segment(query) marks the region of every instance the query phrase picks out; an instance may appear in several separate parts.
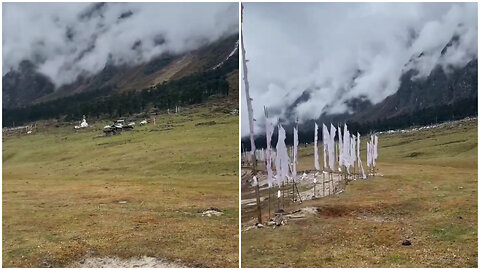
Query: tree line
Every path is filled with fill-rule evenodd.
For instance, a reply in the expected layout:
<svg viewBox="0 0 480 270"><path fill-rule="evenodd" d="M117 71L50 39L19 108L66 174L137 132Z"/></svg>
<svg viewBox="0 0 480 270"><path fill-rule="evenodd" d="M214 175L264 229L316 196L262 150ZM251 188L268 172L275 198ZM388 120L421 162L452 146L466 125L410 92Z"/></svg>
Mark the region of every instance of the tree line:
<svg viewBox="0 0 480 270"><path fill-rule="evenodd" d="M160 110L201 103L205 101L212 95L219 95L228 96L230 88L226 78L229 73L238 68L238 57L231 57L220 68L196 73L177 80L164 82L152 87L138 91L132 91L117 93L114 86L109 86L41 103L13 109L3 109L3 126L20 125L29 122L45 119L62 119L66 121L77 120L84 115L91 118L128 116L137 113L144 112L152 108Z"/></svg>
<svg viewBox="0 0 480 270"><path fill-rule="evenodd" d="M477 97L473 97L459 100L451 104L446 104L430 107L389 118L385 118L366 122L358 122L346 121L349 131L353 134L359 133L363 136L369 134L382 131L394 130L407 128L415 126L424 126L449 121L457 120L469 117L478 116ZM298 133L299 143L313 143L314 137L314 129L313 125L306 126L300 124ZM263 134L255 137L255 144L257 149L266 148L266 136ZM287 134L286 141L287 145L293 145L293 125L284 126ZM242 139L242 151L250 151L250 142L247 136ZM318 135L319 142L322 138L322 122L316 121L319 126ZM272 145L275 146L278 139L276 131L272 137ZM332 123L336 128L340 125L343 129L343 123ZM330 131L330 123L325 123L328 127Z"/></svg>

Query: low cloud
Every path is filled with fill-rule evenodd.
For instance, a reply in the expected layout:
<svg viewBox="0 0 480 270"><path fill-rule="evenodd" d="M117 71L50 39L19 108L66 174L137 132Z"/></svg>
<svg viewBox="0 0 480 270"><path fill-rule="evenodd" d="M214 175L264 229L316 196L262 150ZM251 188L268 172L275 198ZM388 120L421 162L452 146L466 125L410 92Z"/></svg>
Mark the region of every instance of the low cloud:
<svg viewBox="0 0 480 270"><path fill-rule="evenodd" d="M428 76L435 66L442 66L446 71L466 65L469 61L477 57L477 3L245 3L244 12L243 35L248 58L249 78L253 102L257 133L263 130L263 106L267 106L274 117L290 121L298 117L300 121L319 118L323 113L331 114L350 112L345 102L354 98L366 99L375 104L381 101L398 90L402 74L409 70L416 70L416 79ZM242 136L248 135L248 127L244 95L242 101ZM305 102L297 101L308 92L309 99ZM294 111L287 116L286 109L294 107Z"/></svg>
<svg viewBox="0 0 480 270"><path fill-rule="evenodd" d="M215 40L224 35L236 33L238 29L238 3L3 3L3 51L2 76L12 69L16 69L22 60L29 60L36 64L40 72L48 76L58 86L72 82L81 74L94 74L103 69L107 63L119 65L124 64L136 64L144 62L165 52L179 53L191 50Z"/></svg>

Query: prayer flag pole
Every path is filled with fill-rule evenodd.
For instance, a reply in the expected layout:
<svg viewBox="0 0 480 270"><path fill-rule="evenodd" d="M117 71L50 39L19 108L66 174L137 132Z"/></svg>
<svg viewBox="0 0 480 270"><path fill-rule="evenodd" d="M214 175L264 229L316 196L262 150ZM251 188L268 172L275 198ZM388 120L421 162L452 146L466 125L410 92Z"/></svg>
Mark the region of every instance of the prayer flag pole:
<svg viewBox="0 0 480 270"><path fill-rule="evenodd" d="M317 181L316 177L319 171L319 165L318 146L318 127L317 123L315 123L314 138L314 165L315 169L314 178L314 197L316 197L316 187Z"/></svg>
<svg viewBox="0 0 480 270"><path fill-rule="evenodd" d="M262 215L261 210L259 188L259 184L257 178L257 161L255 155L254 129L253 116L252 100L250 97L249 90L248 73L246 55L246 51L244 46L243 31L243 4L242 6L242 22L241 37L242 57L244 77L243 76L245 87L246 98L247 104L247 108L249 124L250 131L251 153L253 159L253 176L255 187L256 198L258 214L258 223L262 224Z"/></svg>

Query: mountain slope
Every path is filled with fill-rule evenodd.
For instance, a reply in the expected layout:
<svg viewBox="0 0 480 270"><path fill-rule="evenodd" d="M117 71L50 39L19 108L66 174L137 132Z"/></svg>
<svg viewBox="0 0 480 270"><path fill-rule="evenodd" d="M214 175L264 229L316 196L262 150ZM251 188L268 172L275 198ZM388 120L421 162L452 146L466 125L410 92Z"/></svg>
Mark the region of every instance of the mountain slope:
<svg viewBox="0 0 480 270"><path fill-rule="evenodd" d="M412 76L414 76L414 72L410 71L402 76L401 85L397 92L378 104L359 112L356 116L347 118L348 120L362 122L394 117L437 106L451 104L464 99L476 99L478 95L477 87L478 83L478 60L476 59L471 61L463 68L453 70L451 73L447 74L439 67L433 70L431 74L426 78L422 79L412 80Z"/></svg>
<svg viewBox="0 0 480 270"><path fill-rule="evenodd" d="M110 88L115 92L137 91L154 86L160 83L180 79L195 73L215 68L236 52L238 48L238 35L230 35L210 44L206 44L198 49L182 54L175 54L167 53L159 56L146 63L134 66L117 66L107 63L100 73L89 76L81 76L73 83L61 86L56 91L48 78L36 72L31 63L29 69L8 72L4 77L3 107L9 109L52 100L99 89ZM23 80L31 77L37 78L37 80ZM31 81L41 81L41 83L32 83ZM16 80L9 78L17 78Z"/></svg>
<svg viewBox="0 0 480 270"><path fill-rule="evenodd" d="M43 119L78 120L84 115L90 119L94 118L129 117L144 118L151 114L165 113L179 106L183 107L203 103L214 97L221 106L229 110L238 109L238 58L237 41L232 38L228 38L200 49L193 56L197 58L192 65L181 66L163 63L171 61L166 56L165 61L150 62L145 65L129 68L127 73L122 67L111 67L85 81L80 81L76 83L77 88L69 92L60 90L37 99L34 103L14 108L3 107L3 123L4 127L21 124ZM164 74L174 74L166 79L152 85L145 78L156 72ZM121 81L130 79L134 83L139 83L133 88L119 87ZM153 73L145 72L146 65L154 65ZM142 83L146 83L144 89ZM147 74L143 76L138 73Z"/></svg>
<svg viewBox="0 0 480 270"><path fill-rule="evenodd" d="M324 123L328 126L331 124L348 123L350 131L365 134L370 132L408 127L414 125L425 125L438 122L458 119L470 116L476 116L478 112L477 102L478 96L478 59L473 59L465 67L455 69L447 73L439 67L433 70L430 75L422 79L412 80L413 72L408 72L402 76L400 86L397 92L377 104L373 105L367 100L360 98L349 100L347 104L353 113L333 114L325 114L317 119L305 121L299 125L299 138L300 142L308 143L313 141L314 123ZM283 119L282 123L287 133L287 143L292 144L293 119ZM257 147L265 147L265 135L262 133L255 138ZM311 95L306 90L294 104L295 105L308 100ZM248 150L250 145L246 136L242 141L243 146ZM271 140L276 143L276 133ZM286 110L293 112L294 106ZM321 139L321 127L318 133Z"/></svg>
<svg viewBox="0 0 480 270"><path fill-rule="evenodd" d="M10 71L3 76L2 87L2 102L3 108L8 108L17 107L25 105L30 101L36 99L54 92L54 84L45 76L36 72L35 67L30 61L22 61L18 70L16 71Z"/></svg>

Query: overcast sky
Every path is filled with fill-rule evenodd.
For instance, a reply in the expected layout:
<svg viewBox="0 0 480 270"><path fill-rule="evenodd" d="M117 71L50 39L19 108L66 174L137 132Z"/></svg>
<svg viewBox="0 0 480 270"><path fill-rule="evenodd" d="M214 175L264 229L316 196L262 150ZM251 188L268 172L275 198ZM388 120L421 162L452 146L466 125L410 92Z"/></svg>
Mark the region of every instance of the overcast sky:
<svg viewBox="0 0 480 270"><path fill-rule="evenodd" d="M375 104L397 91L400 77L407 70L414 69L418 71L418 78L428 76L435 66L440 65L446 70L456 67L461 67L471 60L477 57L477 3L392 3L388 4L380 3L245 3L243 30L249 73L250 92L253 99L254 116L257 120L256 133L264 131L263 105L270 108L270 115L274 114L278 117L305 120L318 118L323 112L332 113L341 113L347 111L344 101L363 96ZM295 108L295 115L285 116L283 109L292 103L307 89L311 91L311 99ZM242 96L242 136L248 135L248 120L246 114L245 96ZM455 35L459 37L458 41L442 55L441 51Z"/></svg>
<svg viewBox="0 0 480 270"><path fill-rule="evenodd" d="M2 75L17 67L22 60L27 59L36 63L40 72L51 78L57 86L74 81L81 73L95 73L103 69L107 62L118 64L143 62L166 51L182 52L197 48L201 45L215 40L224 35L238 32L238 3L67 3L3 3L3 52Z"/></svg>

